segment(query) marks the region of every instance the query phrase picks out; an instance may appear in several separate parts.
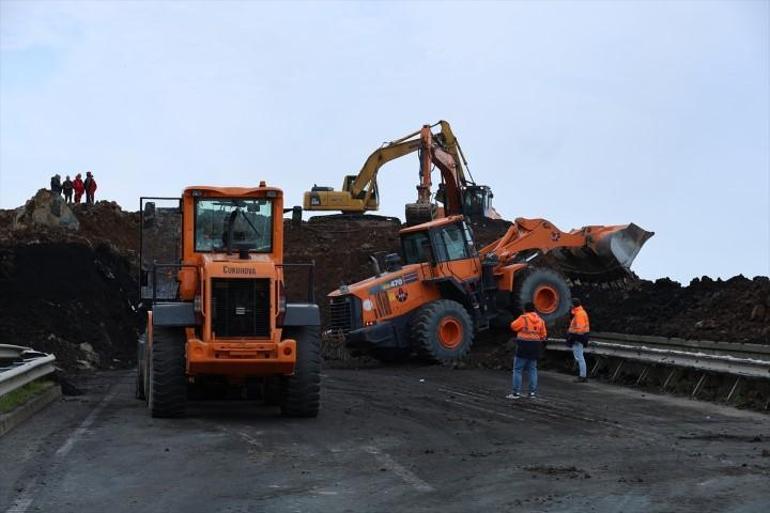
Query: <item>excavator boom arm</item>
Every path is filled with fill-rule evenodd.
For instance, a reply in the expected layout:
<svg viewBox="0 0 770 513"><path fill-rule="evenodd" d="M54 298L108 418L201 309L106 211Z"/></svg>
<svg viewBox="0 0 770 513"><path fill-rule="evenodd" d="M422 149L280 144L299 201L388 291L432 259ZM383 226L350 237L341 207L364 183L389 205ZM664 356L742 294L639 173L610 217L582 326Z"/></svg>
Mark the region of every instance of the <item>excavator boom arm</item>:
<svg viewBox="0 0 770 513"><path fill-rule="evenodd" d="M367 159L350 187L349 191L354 198L375 181L378 170L385 164L391 161L419 150L423 144L422 138L418 139L407 139L403 138L395 142L392 142L380 148L372 153ZM409 138L421 133L417 132L406 137Z"/></svg>

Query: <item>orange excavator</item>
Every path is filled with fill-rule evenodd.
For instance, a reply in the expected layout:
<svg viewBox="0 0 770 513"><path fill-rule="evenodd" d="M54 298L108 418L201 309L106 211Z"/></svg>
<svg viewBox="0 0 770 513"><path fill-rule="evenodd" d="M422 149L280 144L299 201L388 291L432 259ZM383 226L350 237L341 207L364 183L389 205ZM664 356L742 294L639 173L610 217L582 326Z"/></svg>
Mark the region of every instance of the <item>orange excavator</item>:
<svg viewBox="0 0 770 513"><path fill-rule="evenodd" d="M448 215L462 214L470 218L486 217L496 219L500 217L491 206L492 192L488 186L478 185L473 181L461 148L448 122L442 120L432 125L425 125L419 130L383 145L369 156L357 175L346 175L341 190L335 190L331 187L315 186L303 195L303 209L314 211L341 211L346 214L362 214L368 211L376 211L379 207L379 190L377 184L377 175L381 167L392 160L417 152L420 160L420 182L417 188L418 194L417 201L406 205L405 213L407 225L417 224ZM436 195L432 197L432 173L434 166L439 169L441 180ZM440 125L439 133L434 134L432 129Z"/></svg>
<svg viewBox="0 0 770 513"><path fill-rule="evenodd" d="M361 282L343 286L330 293L330 328L333 333L343 337L347 348L368 353L383 360L399 359L414 352L426 360L448 362L457 360L468 354L477 332L499 324L505 325L528 302L532 302L541 316L550 323L566 315L572 302L568 279L603 281L621 279L630 274L630 267L642 246L653 234L633 224L617 226L588 226L567 232L562 231L545 219L516 219L502 237L481 249L476 248L471 230L462 215L451 215L400 230L401 253L384 256L384 262L374 261L375 275ZM446 198L453 194L451 182Z"/></svg>

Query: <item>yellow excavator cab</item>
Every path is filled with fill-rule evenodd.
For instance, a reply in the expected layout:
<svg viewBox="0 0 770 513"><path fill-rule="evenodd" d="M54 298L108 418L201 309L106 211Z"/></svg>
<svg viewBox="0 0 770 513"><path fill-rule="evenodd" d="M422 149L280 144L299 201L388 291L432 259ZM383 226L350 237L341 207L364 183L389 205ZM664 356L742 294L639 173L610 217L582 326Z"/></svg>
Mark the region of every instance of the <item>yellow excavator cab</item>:
<svg viewBox="0 0 770 513"><path fill-rule="evenodd" d="M361 192L355 198L350 191L358 175L345 175L341 190L336 190L331 187L314 185L311 189L303 194L303 209L310 210L341 211L347 213L361 213L367 211L375 211L379 209L379 194L376 179L372 179L367 190Z"/></svg>

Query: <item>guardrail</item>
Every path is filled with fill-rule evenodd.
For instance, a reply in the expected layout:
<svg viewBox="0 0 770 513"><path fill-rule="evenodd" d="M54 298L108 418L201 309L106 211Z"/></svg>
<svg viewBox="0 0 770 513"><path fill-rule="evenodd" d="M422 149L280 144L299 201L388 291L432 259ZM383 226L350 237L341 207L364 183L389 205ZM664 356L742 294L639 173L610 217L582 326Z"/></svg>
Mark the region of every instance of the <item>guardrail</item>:
<svg viewBox="0 0 770 513"><path fill-rule="evenodd" d="M0 397L31 382L54 372L55 368L54 364L55 360L55 355L45 355L31 351L28 353L34 357L20 361L15 361L4 367L0 367ZM17 358L23 358L27 352L28 348L17 346L0 345L0 352L3 356L3 359L11 357Z"/></svg>
<svg viewBox="0 0 770 513"><path fill-rule="evenodd" d="M640 345L653 348L671 349L708 354L763 360L770 360L770 345L699 340L693 340L637 335L630 335L615 333L597 333L591 337L598 342Z"/></svg>
<svg viewBox="0 0 770 513"><path fill-rule="evenodd" d="M625 362L630 361L643 364L636 380L637 385L645 381L653 368L660 367L671 368L662 384L663 391L667 389L678 373L677 369L691 369L702 372L691 391L691 397L695 398L700 393L709 373L735 377L724 400L729 403L738 390L740 384L745 378L754 379L770 379L770 346L761 345L707 341L695 341L682 339L607 333L597 333L590 336L590 344L583 350L587 354L593 354L597 359L589 374L594 375L603 361L617 361L615 366L610 368L609 379L614 382L620 374ZM548 344L548 349L554 351L571 352L562 339L551 339L554 343ZM770 401L765 408L770 408Z"/></svg>
<svg viewBox="0 0 770 513"><path fill-rule="evenodd" d="M606 333L591 334L589 346L585 348L585 353L600 356L614 357L642 362L667 365L755 378L770 378L770 347L757 344L739 344L709 341L694 341L681 339ZM553 339L557 344L549 344L548 349L559 351L570 351L562 339Z"/></svg>

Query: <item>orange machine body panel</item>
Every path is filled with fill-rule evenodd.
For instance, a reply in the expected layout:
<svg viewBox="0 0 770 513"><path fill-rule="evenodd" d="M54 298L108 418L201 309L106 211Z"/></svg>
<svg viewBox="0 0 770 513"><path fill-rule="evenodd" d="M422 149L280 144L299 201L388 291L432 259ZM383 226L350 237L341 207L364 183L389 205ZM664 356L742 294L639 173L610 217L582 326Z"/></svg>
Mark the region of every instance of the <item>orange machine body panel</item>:
<svg viewBox="0 0 770 513"><path fill-rule="evenodd" d="M195 302L195 311L201 321L200 325L186 328L187 375L215 374L233 377L292 374L296 359L296 340L283 338L282 330L278 323L283 285L283 197L281 189L263 186L252 188L196 186L185 188L182 198L182 265L178 273L180 299ZM265 252L248 252L243 259L237 250L228 255L226 251L196 251L195 244L196 200L213 198L246 200L253 199L272 201L271 249ZM212 321L214 307L211 280L221 279L232 280L269 279L269 329L265 337L224 337L217 334ZM148 320L148 344L152 345L152 318L151 311Z"/></svg>

